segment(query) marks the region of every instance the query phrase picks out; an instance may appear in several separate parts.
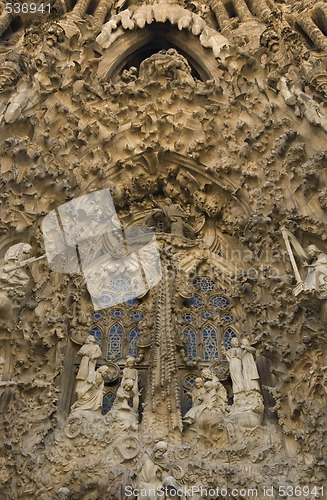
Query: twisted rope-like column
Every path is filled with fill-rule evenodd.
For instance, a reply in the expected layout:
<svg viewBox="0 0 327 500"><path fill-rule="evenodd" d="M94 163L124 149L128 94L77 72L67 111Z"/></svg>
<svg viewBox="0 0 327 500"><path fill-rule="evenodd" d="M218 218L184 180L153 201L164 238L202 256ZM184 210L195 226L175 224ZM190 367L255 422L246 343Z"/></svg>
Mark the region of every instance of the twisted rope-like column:
<svg viewBox="0 0 327 500"><path fill-rule="evenodd" d="M318 49L327 50L327 39L316 25L311 18L307 17L303 18L303 16L298 16L296 19L297 24L302 28L307 35L312 41Z"/></svg>
<svg viewBox="0 0 327 500"><path fill-rule="evenodd" d="M13 18L13 15L4 11L3 11L0 17L0 36L3 34L10 25L11 22Z"/></svg>
<svg viewBox="0 0 327 500"><path fill-rule="evenodd" d="M233 3L236 11L241 21L245 21L249 20L253 18L253 16L249 9L244 0L233 0Z"/></svg>
<svg viewBox="0 0 327 500"><path fill-rule="evenodd" d="M211 8L215 15L219 28L221 32L226 32L230 31L230 19L225 8L222 3L221 0L209 0L209 4Z"/></svg>
<svg viewBox="0 0 327 500"><path fill-rule="evenodd" d="M72 9L72 14L77 15L75 16L81 17L86 13L90 0L78 0L73 10Z"/></svg>
<svg viewBox="0 0 327 500"><path fill-rule="evenodd" d="M105 19L107 14L111 9L113 7L114 1L115 0L100 0L100 2L95 11L94 16L94 26L96 27L100 27L103 23Z"/></svg>

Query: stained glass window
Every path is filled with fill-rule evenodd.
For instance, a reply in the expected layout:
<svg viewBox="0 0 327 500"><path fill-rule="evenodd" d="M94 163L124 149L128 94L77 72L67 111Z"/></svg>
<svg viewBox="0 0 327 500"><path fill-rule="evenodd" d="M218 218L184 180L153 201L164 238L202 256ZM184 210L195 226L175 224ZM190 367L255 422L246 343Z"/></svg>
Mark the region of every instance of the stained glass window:
<svg viewBox="0 0 327 500"><path fill-rule="evenodd" d="M119 318L123 317L123 310L119 309L113 309L111 312L111 316L114 318Z"/></svg>
<svg viewBox="0 0 327 500"><path fill-rule="evenodd" d="M97 321L101 321L103 318L104 317L102 313L97 311L98 312L93 312L91 315L92 320Z"/></svg>
<svg viewBox="0 0 327 500"><path fill-rule="evenodd" d="M109 331L108 348L108 356L112 356L115 358L120 358L122 355L122 333L123 333L121 325L118 324L118 323L114 323L116 324L112 325Z"/></svg>
<svg viewBox="0 0 327 500"><path fill-rule="evenodd" d="M188 396L186 396L186 414L192 407L192 399Z"/></svg>
<svg viewBox="0 0 327 500"><path fill-rule="evenodd" d="M222 295L214 295L210 297L209 302L210 305L216 308L222 309L222 310L227 308L229 305L229 301L227 297Z"/></svg>
<svg viewBox="0 0 327 500"><path fill-rule="evenodd" d="M135 321L141 321L144 317L145 316L141 313L136 311L131 313L131 318Z"/></svg>
<svg viewBox="0 0 327 500"><path fill-rule="evenodd" d="M182 318L184 322L188 322L190 323L194 321L194 316L193 314L188 312L188 313L183 314L182 317Z"/></svg>
<svg viewBox="0 0 327 500"><path fill-rule="evenodd" d="M234 322L234 316L228 313L225 313L221 315L221 318L224 322L225 320L225 323L229 324Z"/></svg>
<svg viewBox="0 0 327 500"><path fill-rule="evenodd" d="M129 356L137 357L137 348L138 332L138 328L136 327L130 332L129 337L129 348L128 352Z"/></svg>
<svg viewBox="0 0 327 500"><path fill-rule="evenodd" d="M186 355L188 360L191 360L197 357L196 337L195 333L191 327L187 327L184 331L185 338L187 342L186 349Z"/></svg>
<svg viewBox="0 0 327 500"><path fill-rule="evenodd" d="M100 329L101 328L95 327L90 331L90 335L94 336L96 343L101 346L102 333Z"/></svg>
<svg viewBox="0 0 327 500"><path fill-rule="evenodd" d="M237 336L233 329L231 328L227 328L224 335L224 345L226 350L229 350L231 347L231 342L232 338L237 338Z"/></svg>
<svg viewBox="0 0 327 500"><path fill-rule="evenodd" d="M201 313L202 318L206 320L207 319L214 317L214 313L212 311L206 310Z"/></svg>
<svg viewBox="0 0 327 500"><path fill-rule="evenodd" d="M186 300L185 302L187 306L191 307L192 306L195 308L193 309L197 309L203 306L203 301L202 297L196 294L194 294L191 298Z"/></svg>
<svg viewBox="0 0 327 500"><path fill-rule="evenodd" d="M197 377L197 375L193 374L189 374L191 375L187 375L184 379L184 385L189 389L193 389L193 388L195 384L195 380Z"/></svg>
<svg viewBox="0 0 327 500"><path fill-rule="evenodd" d="M102 414L104 415L108 413L112 407L113 404L115 399L115 395L113 393L109 392L108 393L104 395L102 409Z"/></svg>
<svg viewBox="0 0 327 500"><path fill-rule="evenodd" d="M208 324L203 329L203 343L204 359L208 360L210 359L214 359L218 358L218 351L217 336L216 331L213 327L212 325Z"/></svg>
<svg viewBox="0 0 327 500"><path fill-rule="evenodd" d="M208 277L197 277L193 282L195 289L204 293L208 293L214 289L215 284L214 280Z"/></svg>

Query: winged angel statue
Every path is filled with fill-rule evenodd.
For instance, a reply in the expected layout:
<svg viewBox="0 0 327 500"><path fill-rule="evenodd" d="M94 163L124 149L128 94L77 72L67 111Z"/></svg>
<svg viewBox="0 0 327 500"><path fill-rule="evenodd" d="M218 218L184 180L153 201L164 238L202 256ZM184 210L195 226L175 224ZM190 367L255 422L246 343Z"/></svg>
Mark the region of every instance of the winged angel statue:
<svg viewBox="0 0 327 500"><path fill-rule="evenodd" d="M281 227L282 233L295 275L298 284L294 290L294 294L298 296L302 291L307 292L315 292L320 299L327 299L327 255L314 244L310 244L305 251L295 236L284 227ZM292 246L298 257L302 258L302 268L306 269L306 274L303 279L301 275L292 250Z"/></svg>

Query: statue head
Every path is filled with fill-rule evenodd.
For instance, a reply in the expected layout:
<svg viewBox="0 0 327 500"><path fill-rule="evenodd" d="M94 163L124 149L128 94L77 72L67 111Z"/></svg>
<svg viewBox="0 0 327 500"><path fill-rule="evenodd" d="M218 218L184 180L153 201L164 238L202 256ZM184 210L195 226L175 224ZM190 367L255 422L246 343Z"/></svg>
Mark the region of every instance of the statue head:
<svg viewBox="0 0 327 500"><path fill-rule="evenodd" d="M97 371L99 373L103 376L105 376L109 371L109 367L107 365L103 365L99 367Z"/></svg>
<svg viewBox="0 0 327 500"><path fill-rule="evenodd" d="M234 337L231 340L231 346L234 347L239 347L239 343L238 338Z"/></svg>
<svg viewBox="0 0 327 500"><path fill-rule="evenodd" d="M126 366L130 368L133 368L135 364L135 358L131 356L128 356L126 360Z"/></svg>
<svg viewBox="0 0 327 500"><path fill-rule="evenodd" d="M164 201L166 205L171 205L172 204L172 200L169 198L165 198Z"/></svg>
<svg viewBox="0 0 327 500"><path fill-rule="evenodd" d="M197 377L194 382L196 388L204 387L203 386L203 379L199 377Z"/></svg>
<svg viewBox="0 0 327 500"><path fill-rule="evenodd" d="M307 247L308 254L312 257L313 257L320 253L320 250L315 246L317 245L312 244Z"/></svg>
<svg viewBox="0 0 327 500"><path fill-rule="evenodd" d="M155 458L162 458L163 456L166 452L168 448L168 446L166 442L164 441L160 441L154 446L153 451Z"/></svg>
<svg viewBox="0 0 327 500"><path fill-rule="evenodd" d="M134 381L131 379L126 379L123 384L123 388L127 390L128 391L132 389L134 385Z"/></svg>
<svg viewBox="0 0 327 500"><path fill-rule="evenodd" d="M88 344L94 344L95 342L95 337L93 335L89 335L86 339L85 343Z"/></svg>
<svg viewBox="0 0 327 500"><path fill-rule="evenodd" d="M211 369L205 368L204 368L201 373L202 377L206 380L211 380L213 377L213 373L209 370Z"/></svg>

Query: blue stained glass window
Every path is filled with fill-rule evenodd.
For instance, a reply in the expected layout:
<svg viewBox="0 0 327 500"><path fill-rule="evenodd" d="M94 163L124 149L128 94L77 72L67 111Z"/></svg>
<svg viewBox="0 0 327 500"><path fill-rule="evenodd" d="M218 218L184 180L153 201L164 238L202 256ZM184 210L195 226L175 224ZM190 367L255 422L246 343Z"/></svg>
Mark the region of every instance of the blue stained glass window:
<svg viewBox="0 0 327 500"><path fill-rule="evenodd" d="M121 326L117 323L113 324L115 325L112 325L109 331L108 348L108 356L112 356L115 358L120 358L122 355L122 335L123 331Z"/></svg>
<svg viewBox="0 0 327 500"><path fill-rule="evenodd" d="M191 360L197 357L197 356L196 335L192 328L188 327L184 331L185 338L187 342L186 349L186 353L187 359Z"/></svg>
<svg viewBox="0 0 327 500"><path fill-rule="evenodd" d="M101 321L103 318L104 317L102 313L97 311L98 312L93 312L91 315L92 320L99 321Z"/></svg>
<svg viewBox="0 0 327 500"><path fill-rule="evenodd" d="M120 309L113 309L111 312L111 316L115 318L119 318L123 317L123 311Z"/></svg>
<svg viewBox="0 0 327 500"><path fill-rule="evenodd" d="M107 293L103 293L100 298L100 304L104 306L104 308L108 307L115 302L115 295L111 293L105 292Z"/></svg>
<svg viewBox="0 0 327 500"><path fill-rule="evenodd" d="M186 396L186 414L192 407L192 399L188 396Z"/></svg>
<svg viewBox="0 0 327 500"><path fill-rule="evenodd" d="M217 336L216 331L213 327L212 325L208 324L203 329L203 341L204 359L208 360L215 359L219 357L218 352Z"/></svg>
<svg viewBox="0 0 327 500"><path fill-rule="evenodd" d="M201 315L203 319L207 319L212 318L214 317L214 313L212 311L206 310L207 311L203 311Z"/></svg>
<svg viewBox="0 0 327 500"><path fill-rule="evenodd" d="M112 290L119 291L124 291L129 289L131 284L131 279L125 276L120 276L120 277L109 280L109 285Z"/></svg>
<svg viewBox="0 0 327 500"><path fill-rule="evenodd" d="M184 322L189 322L190 324L193 320L194 322L194 316L193 314L188 312L188 313L183 314L182 317L182 318Z"/></svg>
<svg viewBox="0 0 327 500"><path fill-rule="evenodd" d="M138 312L132 312L131 314L131 318L135 321L141 321L144 317L144 315L142 313Z"/></svg>
<svg viewBox="0 0 327 500"><path fill-rule="evenodd" d="M228 324L233 323L234 321L234 316L228 313L225 313L221 315L221 319L227 323Z"/></svg>
<svg viewBox="0 0 327 500"><path fill-rule="evenodd" d="M137 348L138 332L138 328L136 327L130 332L129 339L129 350L128 352L129 356L137 357Z"/></svg>
<svg viewBox="0 0 327 500"><path fill-rule="evenodd" d="M197 377L197 375L193 374L189 375L187 375L184 380L184 383L187 388L192 389L193 389L195 384L195 380Z"/></svg>
<svg viewBox="0 0 327 500"><path fill-rule="evenodd" d="M97 327L95 327L90 331L90 335L94 336L96 343L101 346L101 341L102 335L101 330Z"/></svg>
<svg viewBox="0 0 327 500"><path fill-rule="evenodd" d="M216 308L222 309L222 310L227 308L229 305L229 301L227 297L222 295L212 295L209 300L209 304Z"/></svg>
<svg viewBox="0 0 327 500"><path fill-rule="evenodd" d="M200 290L204 293L208 293L212 291L214 288L215 284L214 280L208 277L197 277L193 282L195 289L200 291Z"/></svg>
<svg viewBox="0 0 327 500"><path fill-rule="evenodd" d="M102 414L104 415L108 413L111 409L113 405L115 399L115 395L113 393L109 392L108 393L104 395L102 407Z"/></svg>
<svg viewBox="0 0 327 500"><path fill-rule="evenodd" d="M226 350L229 350L231 347L231 342L232 338L237 338L237 336L233 329L231 328L227 328L224 335L224 345Z"/></svg>
<svg viewBox="0 0 327 500"><path fill-rule="evenodd" d="M202 297L196 294L194 294L191 298L186 300L185 302L188 307L189 307L193 306L196 310L197 309L203 306L203 301Z"/></svg>

